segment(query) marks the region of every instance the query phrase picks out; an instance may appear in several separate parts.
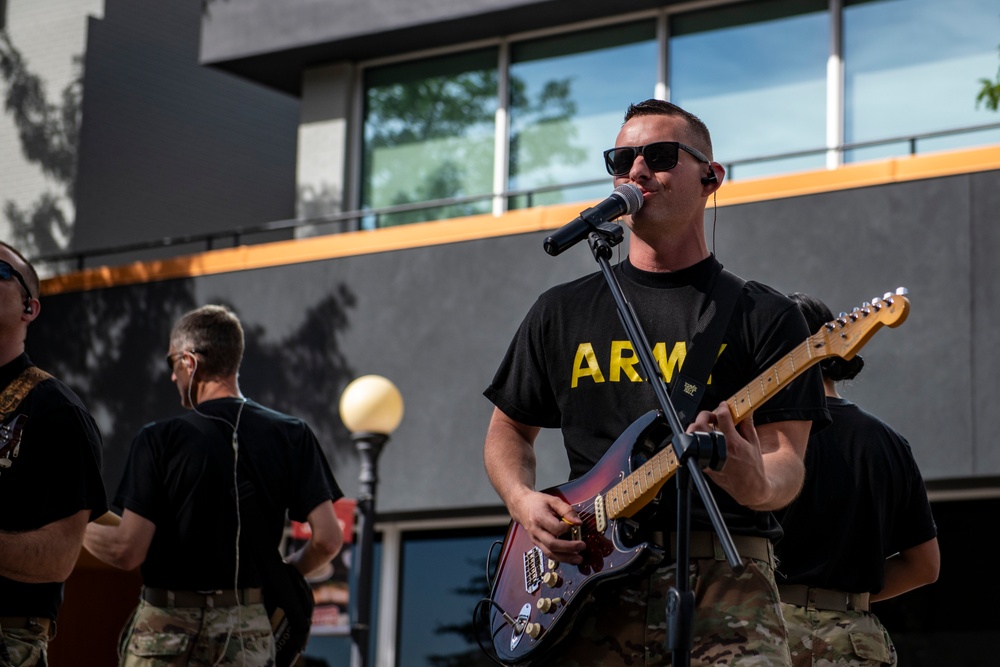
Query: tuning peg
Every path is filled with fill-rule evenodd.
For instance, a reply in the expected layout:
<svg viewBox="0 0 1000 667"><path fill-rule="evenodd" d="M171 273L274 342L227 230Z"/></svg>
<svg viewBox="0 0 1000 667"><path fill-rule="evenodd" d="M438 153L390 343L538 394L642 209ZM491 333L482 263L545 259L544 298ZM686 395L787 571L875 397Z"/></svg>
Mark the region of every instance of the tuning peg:
<svg viewBox="0 0 1000 667"><path fill-rule="evenodd" d="M909 295L908 294L908 289L904 287L901 286L896 289L895 294L901 296Z"/></svg>

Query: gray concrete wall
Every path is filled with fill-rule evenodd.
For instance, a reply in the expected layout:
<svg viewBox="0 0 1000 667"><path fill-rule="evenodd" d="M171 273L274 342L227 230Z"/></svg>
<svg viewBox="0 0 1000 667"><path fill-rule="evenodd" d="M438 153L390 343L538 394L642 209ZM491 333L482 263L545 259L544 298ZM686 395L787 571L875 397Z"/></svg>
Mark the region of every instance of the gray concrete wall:
<svg viewBox="0 0 1000 667"><path fill-rule="evenodd" d="M296 154L300 107L299 99L199 65L198 58L201 0L107 0L104 18L90 20L84 66L84 91L76 189L77 215L71 251L103 249L173 237L226 231L295 218ZM120 263L120 256L93 260Z"/></svg>
<svg viewBox="0 0 1000 667"><path fill-rule="evenodd" d="M358 61L514 34L674 4L675 0L632 0L627 7L601 0L365 0L284 0L278 4L267 0L241 0L237 2L210 0L202 23L201 60L205 63L297 95L301 86L301 74L307 67L344 60Z"/></svg>

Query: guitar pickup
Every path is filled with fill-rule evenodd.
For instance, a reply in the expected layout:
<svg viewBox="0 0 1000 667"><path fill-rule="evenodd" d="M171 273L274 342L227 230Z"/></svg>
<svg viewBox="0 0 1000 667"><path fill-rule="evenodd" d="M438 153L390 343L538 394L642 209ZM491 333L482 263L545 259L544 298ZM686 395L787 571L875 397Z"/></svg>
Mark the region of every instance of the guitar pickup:
<svg viewBox="0 0 1000 667"><path fill-rule="evenodd" d="M543 555L541 550L537 545L530 550L524 553L524 566L525 588L527 593L531 594L538 590L541 584L541 580L543 572Z"/></svg>
<svg viewBox="0 0 1000 667"><path fill-rule="evenodd" d="M603 495L597 495L594 500L594 508L596 527L597 533L603 533L607 527L607 515L605 510L604 497Z"/></svg>

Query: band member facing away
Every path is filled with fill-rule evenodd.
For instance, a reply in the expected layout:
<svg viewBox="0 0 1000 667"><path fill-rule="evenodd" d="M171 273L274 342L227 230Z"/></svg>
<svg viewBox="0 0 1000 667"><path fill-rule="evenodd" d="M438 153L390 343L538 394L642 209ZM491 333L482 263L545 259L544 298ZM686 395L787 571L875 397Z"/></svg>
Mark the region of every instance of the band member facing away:
<svg viewBox="0 0 1000 667"><path fill-rule="evenodd" d="M78 396L66 385L31 363L24 349L29 325L40 316L39 281L36 271L17 249L0 241L0 432L0 507L6 508L0 514L0 665L46 665L48 641L55 635L55 622L63 598L64 586L79 556L86 524L108 510L101 474L102 444L98 426Z"/></svg>
<svg viewBox="0 0 1000 667"><path fill-rule="evenodd" d="M923 481L907 440L885 422L838 395L837 383L854 379L865 365L860 354L851 359L829 358L820 362L832 425L811 437L807 448L805 485L798 498L778 515L786 536L776 547L779 559L778 584L788 629L793 664L797 667L817 665L896 665L896 652L887 631L870 609L870 602L887 599L937 581L940 565L937 531ZM814 297L799 292L789 296L799 304L812 331L835 319L827 306Z"/></svg>
<svg viewBox="0 0 1000 667"><path fill-rule="evenodd" d="M695 605L691 664L696 665L788 665L790 660L774 577L773 543L782 532L772 513L792 501L803 483L805 446L814 423L828 421L818 369L809 370L737 426L724 401L804 340L809 333L801 313L787 296L758 282L744 282L728 320L711 324L725 329L698 414L688 429L722 431L728 455L722 471L706 471L711 489L746 568L738 576L722 556L702 503L693 491L691 558ZM630 423L659 405L651 387L628 362L633 350L601 271L543 292L524 319L485 395L496 405L485 441L485 464L490 479L511 514L549 559L577 565L586 544L566 529L583 523L571 503L535 489L535 440L541 428L561 428L573 478L587 475ZM642 189L643 205L623 222L630 231L629 254L612 268L658 359L666 381L672 381L724 268L706 246L704 208L724 179L724 168L714 160L708 128L699 118L669 102L650 100L629 106L615 144L604 156L615 186L630 182ZM665 648L665 593L674 583L675 568L670 557L651 575L632 575L596 586L594 604L587 605L553 655L551 664L572 666L665 665L672 658ZM676 485L672 479L664 486L655 526L668 544L676 523Z"/></svg>
<svg viewBox="0 0 1000 667"><path fill-rule="evenodd" d="M273 665L275 650L270 624L262 601L261 578L253 556L262 545L250 543L253 521L262 526L267 548L277 550L287 517L310 524L312 534L308 541L286 559L305 575L325 565L342 548L343 536L332 503L343 495L310 427L304 421L268 408L242 396L237 378L244 348L243 329L236 315L224 306L206 305L186 313L177 321L170 335L166 361L186 413L146 424L135 437L114 502L124 510L119 525L92 525L86 535L84 546L102 561L123 569L141 568L143 587L140 603L124 631L122 665L188 665ZM251 484L256 501L252 512L246 506L246 485Z"/></svg>

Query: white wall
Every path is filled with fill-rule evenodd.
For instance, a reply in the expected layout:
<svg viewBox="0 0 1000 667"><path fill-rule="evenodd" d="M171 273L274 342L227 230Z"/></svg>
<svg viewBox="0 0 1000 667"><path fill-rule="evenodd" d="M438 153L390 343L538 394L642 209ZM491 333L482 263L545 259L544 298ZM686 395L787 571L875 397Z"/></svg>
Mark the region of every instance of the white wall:
<svg viewBox="0 0 1000 667"><path fill-rule="evenodd" d="M75 75L74 59L84 53L88 17L101 17L104 9L104 0L7 0L6 29L13 45L21 54L29 71L43 80L46 97L50 104L60 105L62 91ZM23 154L15 125L9 111L0 111L0 207L12 200L19 208L30 208L45 191L59 196L64 215L71 221L74 215L73 208L62 184L44 175L38 166L27 161ZM12 239L10 221L0 212L0 238ZM0 92L6 98L7 84L0 79Z"/></svg>

